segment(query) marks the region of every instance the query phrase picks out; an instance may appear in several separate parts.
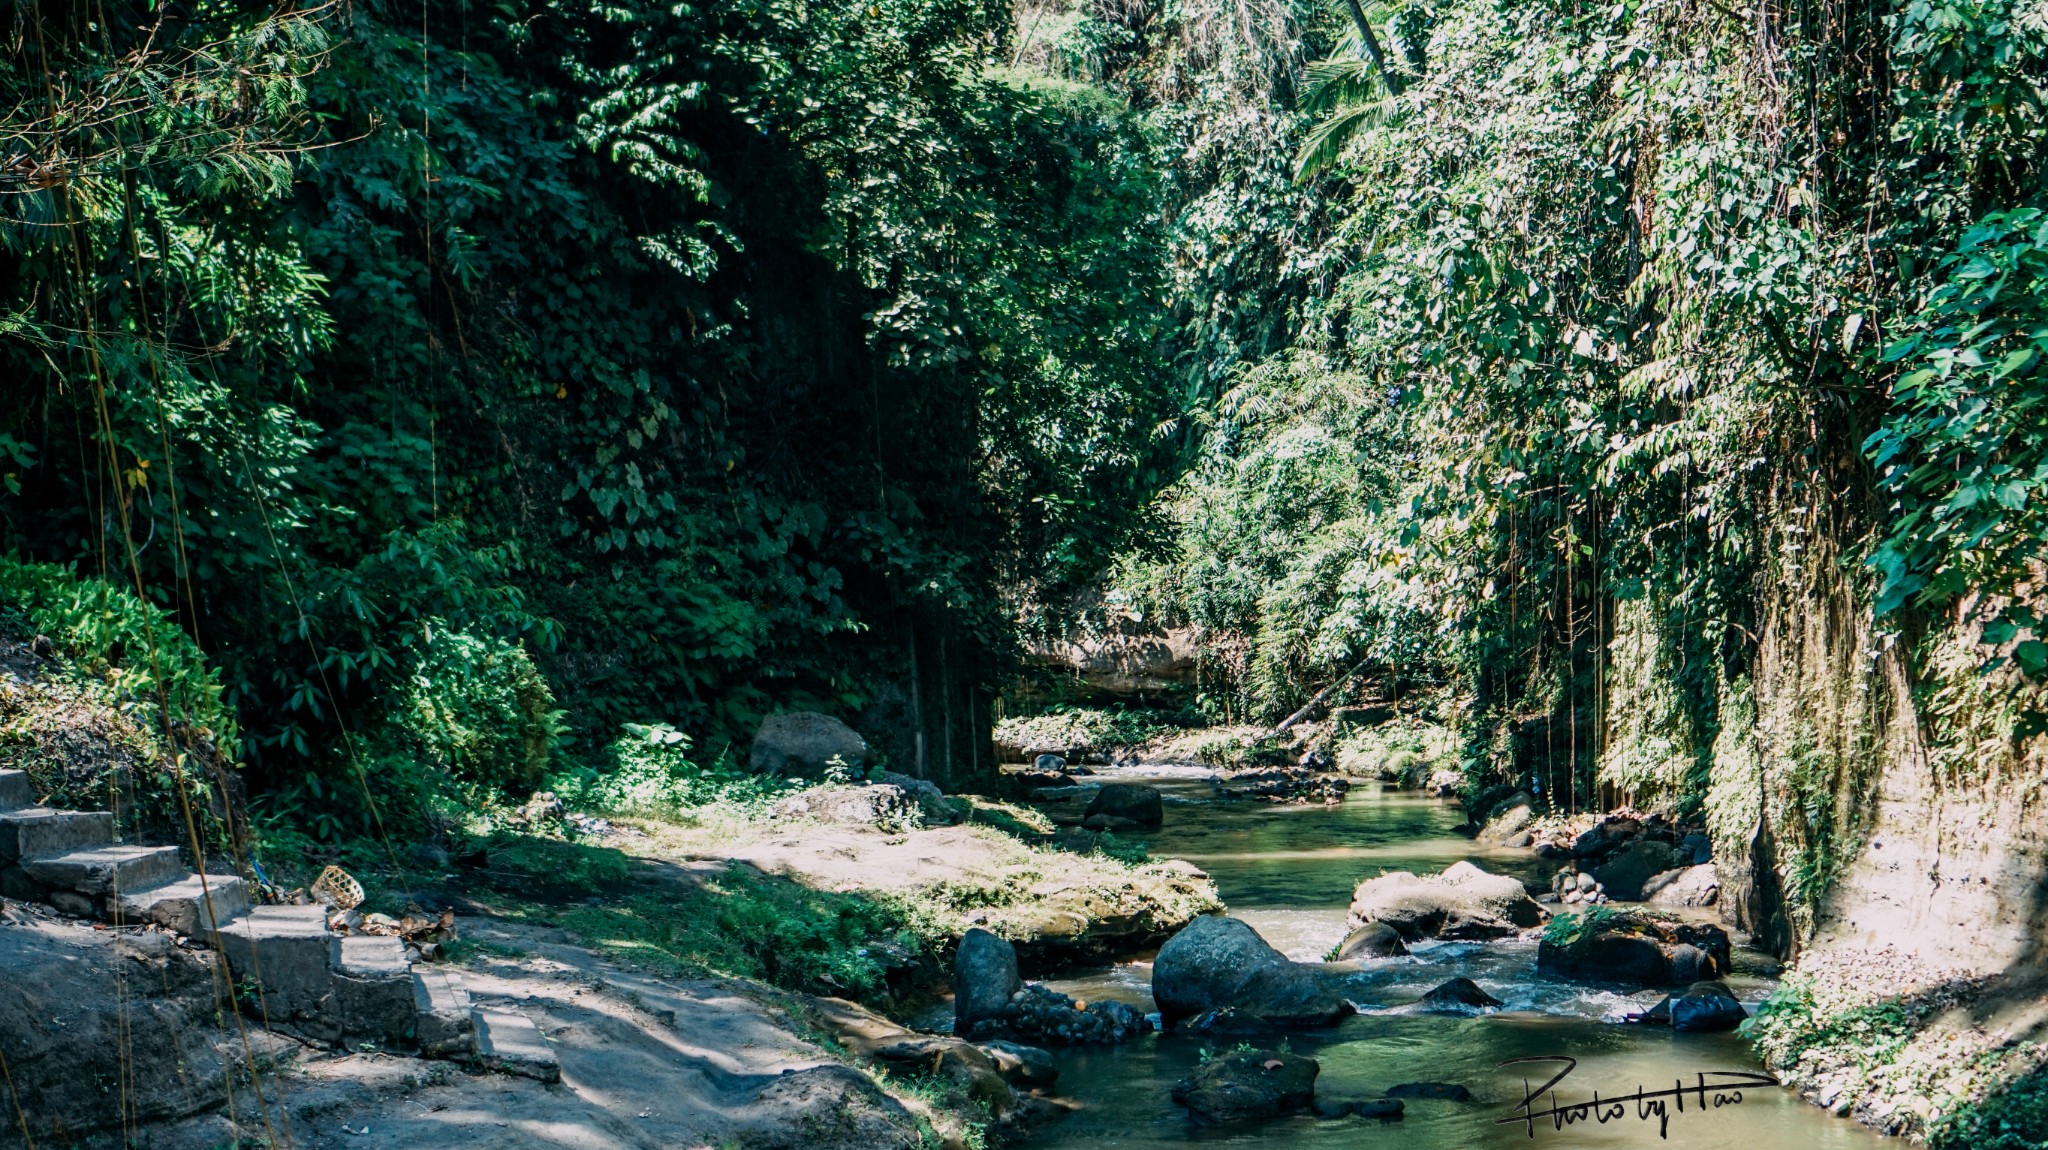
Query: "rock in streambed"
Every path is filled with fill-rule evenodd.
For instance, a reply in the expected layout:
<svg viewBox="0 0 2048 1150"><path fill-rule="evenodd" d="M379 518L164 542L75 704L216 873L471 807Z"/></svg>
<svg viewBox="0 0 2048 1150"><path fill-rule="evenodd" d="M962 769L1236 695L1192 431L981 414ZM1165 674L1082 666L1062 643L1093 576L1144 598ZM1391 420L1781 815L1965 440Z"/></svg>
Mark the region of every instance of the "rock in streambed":
<svg viewBox="0 0 2048 1150"><path fill-rule="evenodd" d="M1436 876L1419 876L1407 871L1391 872L1363 882L1355 891L1348 922L1354 928L1379 921L1391 927L1408 943L1427 938L1474 940L1509 937L1544 920L1545 912L1528 894L1519 880L1486 872L1468 861L1459 861Z"/></svg>
<svg viewBox="0 0 2048 1150"><path fill-rule="evenodd" d="M1305 1111L1315 1104L1315 1082L1321 1068L1316 1060L1281 1051L1237 1051L1205 1062L1172 1088L1172 1100L1188 1108L1190 1117L1198 1122L1217 1123L1276 1118Z"/></svg>
<svg viewBox="0 0 2048 1150"><path fill-rule="evenodd" d="M1223 916L1203 916L1193 921L1164 945L1154 961L1152 989L1162 1017L1169 1024L1213 1012L1228 1011L1246 1023L1275 1027L1329 1026L1355 1010L1341 991L1343 974L1317 964L1292 962L1240 920Z"/></svg>

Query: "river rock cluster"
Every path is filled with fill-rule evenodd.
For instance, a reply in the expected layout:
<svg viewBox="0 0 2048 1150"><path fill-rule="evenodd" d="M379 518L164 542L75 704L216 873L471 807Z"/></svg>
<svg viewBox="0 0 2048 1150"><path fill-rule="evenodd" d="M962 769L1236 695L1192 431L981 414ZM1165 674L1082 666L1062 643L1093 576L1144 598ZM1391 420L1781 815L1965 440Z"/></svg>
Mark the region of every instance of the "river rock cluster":
<svg viewBox="0 0 2048 1150"><path fill-rule="evenodd" d="M1016 950L1010 942L977 927L966 932L956 952L953 981L955 997L955 1035L978 1040L1003 1037L1064 1044L1119 1042L1151 1029L1144 1016L1129 1004L1113 1001L1085 1004L1038 984L1027 984L1020 978Z"/></svg>
<svg viewBox="0 0 2048 1150"><path fill-rule="evenodd" d="M1115 1000L1084 1003L1035 982L1020 987L1002 1007L973 1023L965 1036L980 1041L1001 1035L1034 1043L1058 1045L1118 1043L1153 1029L1137 1008Z"/></svg>
<svg viewBox="0 0 2048 1150"><path fill-rule="evenodd" d="M1544 938L1538 947L1537 972L1555 977L1639 987L1687 985L1720 977L1731 970L1731 945L1726 931L1713 924L1686 921L1648 910L1610 910L1598 907L1573 918L1562 918Z"/></svg>
<svg viewBox="0 0 2048 1150"><path fill-rule="evenodd" d="M1288 766L1266 766L1219 775L1214 784L1220 796L1232 798L1255 798L1278 802L1337 802L1349 790L1351 783L1342 776L1329 772L1323 763L1306 763Z"/></svg>

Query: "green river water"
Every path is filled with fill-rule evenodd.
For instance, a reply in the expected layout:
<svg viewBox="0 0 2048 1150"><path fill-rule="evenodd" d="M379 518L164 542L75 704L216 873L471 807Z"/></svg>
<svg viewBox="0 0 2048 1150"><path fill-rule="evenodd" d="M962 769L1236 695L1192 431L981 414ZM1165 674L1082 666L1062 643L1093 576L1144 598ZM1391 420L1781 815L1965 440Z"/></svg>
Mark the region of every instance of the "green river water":
<svg viewBox="0 0 2048 1150"><path fill-rule="evenodd" d="M1684 1034L1614 1021L1657 1002L1659 993L1624 994L1536 977L1533 942L1423 946L1411 957L1374 962L1355 982L1353 998L1364 1012L1329 1030L1293 1033L1287 1047L1320 1060L1319 1097L1370 1098L1398 1083L1429 1081L1461 1083L1474 1094L1471 1102L1409 1099L1402 1122L1298 1117L1241 1128L1199 1128L1170 1100L1169 1089L1210 1050L1233 1050L1242 1039L1153 1034L1120 1046L1056 1049L1061 1071L1058 1093L1081 1108L1025 1143L1038 1150L1185 1146L1190 1143L1269 1148L1443 1150L1500 1147L1581 1148L1655 1146L1702 1150L1784 1150L1876 1148L1882 1140L1866 1129L1800 1101L1789 1090L1768 1086L1743 1090L1740 1102L1701 1110L1693 1093L1660 1135L1657 1119L1638 1120L1636 1106L1605 1124L1588 1119L1558 1130L1542 1119L1532 1134L1521 1123L1507 1124L1530 1076L1538 1084L1558 1068L1497 1066L1506 1058L1564 1055L1579 1061L1556 1095L1565 1104L1694 1082L1699 1071L1760 1069L1747 1044L1730 1034ZM1392 869L1432 873L1464 857L1491 871L1535 877L1553 868L1525 851L1489 851L1452 831L1461 814L1447 802L1367 784L1334 808L1215 799L1210 783L1198 773L1124 770L1116 777L1158 784L1168 795L1166 825L1147 839L1153 856L1186 858L1208 871L1231 910L1293 959L1316 960L1342 937L1351 890L1363 879ZM1048 984L1081 1000L1120 999L1151 1012L1148 960L1051 979ZM1462 974L1507 1004L1499 1013L1473 1018L1399 1013L1437 983ZM1770 989L1764 979L1730 979L1738 995L1752 1004Z"/></svg>

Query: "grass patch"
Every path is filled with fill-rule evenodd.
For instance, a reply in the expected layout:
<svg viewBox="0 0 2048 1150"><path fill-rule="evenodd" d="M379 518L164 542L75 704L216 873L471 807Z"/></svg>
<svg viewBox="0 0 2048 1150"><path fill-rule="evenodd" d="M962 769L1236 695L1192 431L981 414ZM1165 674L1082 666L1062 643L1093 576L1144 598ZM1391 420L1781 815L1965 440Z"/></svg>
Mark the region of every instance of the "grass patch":
<svg viewBox="0 0 2048 1150"><path fill-rule="evenodd" d="M915 909L907 900L821 891L735 865L713 880L629 892L599 905L570 907L558 919L599 952L673 976L719 975L755 979L791 990L835 995L872 1003L890 997L889 972L930 959L943 947L949 935L933 914Z"/></svg>

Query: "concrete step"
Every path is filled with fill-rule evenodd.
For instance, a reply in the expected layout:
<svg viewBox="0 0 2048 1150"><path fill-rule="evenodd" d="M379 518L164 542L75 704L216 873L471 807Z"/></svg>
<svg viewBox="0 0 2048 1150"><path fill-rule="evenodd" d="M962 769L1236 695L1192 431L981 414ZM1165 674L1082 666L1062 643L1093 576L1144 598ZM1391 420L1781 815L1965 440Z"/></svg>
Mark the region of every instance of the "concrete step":
<svg viewBox="0 0 2048 1150"><path fill-rule="evenodd" d="M25 771L17 770L0 770L0 811L35 806L34 787Z"/></svg>
<svg viewBox="0 0 2048 1150"><path fill-rule="evenodd" d="M484 1067L547 1082L557 1082L562 1077L558 1058L532 1021L522 1015L508 1011L477 1007L472 1012L477 1056Z"/></svg>
<svg viewBox="0 0 2048 1150"><path fill-rule="evenodd" d="M248 984L260 991L260 1012L250 1016L259 1023L290 1029L316 1041L335 1042L341 1034L330 1009L334 993L331 965L335 936L328 930L324 906L259 906L240 917L222 924L216 933L238 986Z"/></svg>
<svg viewBox="0 0 2048 1150"><path fill-rule="evenodd" d="M154 922L178 933L197 936L247 912L251 908L247 884L240 876L210 874L203 876L193 874L163 885L133 892L123 891L119 900L120 918L127 923Z"/></svg>
<svg viewBox="0 0 2048 1150"><path fill-rule="evenodd" d="M184 870L176 848L123 845L94 847L20 859L20 868L32 879L58 891L69 891L96 898L119 891L140 890L163 885L181 876Z"/></svg>
<svg viewBox="0 0 2048 1150"><path fill-rule="evenodd" d="M0 863L12 862L23 857L55 854L108 844L113 839L113 815L109 812L82 812L30 806L0 811Z"/></svg>
<svg viewBox="0 0 2048 1150"><path fill-rule="evenodd" d="M334 995L331 1006L344 1045L354 1048L366 1045L385 1050L415 1045L416 1015L413 979L402 940L393 936L356 935L333 938L330 962Z"/></svg>
<svg viewBox="0 0 2048 1150"><path fill-rule="evenodd" d="M443 970L418 965L412 971L417 1043L422 1055L446 1057L467 1056L474 1052L475 1044L471 998L459 975Z"/></svg>

